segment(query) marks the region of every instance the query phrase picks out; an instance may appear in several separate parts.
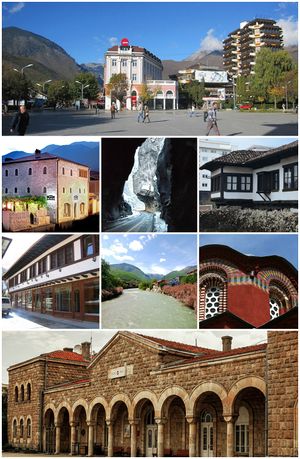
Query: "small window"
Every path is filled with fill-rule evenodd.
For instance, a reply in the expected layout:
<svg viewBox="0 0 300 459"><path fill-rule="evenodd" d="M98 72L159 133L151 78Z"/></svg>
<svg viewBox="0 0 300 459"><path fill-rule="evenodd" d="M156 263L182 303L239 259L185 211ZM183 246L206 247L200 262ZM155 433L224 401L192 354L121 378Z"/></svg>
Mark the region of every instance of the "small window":
<svg viewBox="0 0 300 459"><path fill-rule="evenodd" d="M5 188L5 192L7 195L8 191L8 188Z"/></svg>
<svg viewBox="0 0 300 459"><path fill-rule="evenodd" d="M65 193L65 188L63 186L63 193Z"/></svg>
<svg viewBox="0 0 300 459"><path fill-rule="evenodd" d="M20 394L20 400L23 401L24 401L24 385L21 385Z"/></svg>
<svg viewBox="0 0 300 459"><path fill-rule="evenodd" d="M83 258L90 257L88 256L93 256L95 252L94 247L93 240L93 236L91 235L87 235L82 238L82 250Z"/></svg>
<svg viewBox="0 0 300 459"><path fill-rule="evenodd" d="M17 193L18 191L19 190L15 187L14 189L14 193Z"/></svg>
<svg viewBox="0 0 300 459"><path fill-rule="evenodd" d="M6 168L5 173L6 178L8 175L8 170Z"/></svg>
<svg viewBox="0 0 300 459"><path fill-rule="evenodd" d="M66 168L62 167L62 175L65 175L65 169Z"/></svg>
<svg viewBox="0 0 300 459"><path fill-rule="evenodd" d="M24 421L22 418L20 421L20 437L23 438L24 436Z"/></svg>
<svg viewBox="0 0 300 459"><path fill-rule="evenodd" d="M79 188L79 193L81 193L81 188Z"/></svg>
<svg viewBox="0 0 300 459"><path fill-rule="evenodd" d="M19 400L19 391L17 385L15 388L15 402L18 402Z"/></svg>
<svg viewBox="0 0 300 459"><path fill-rule="evenodd" d="M237 176L229 175L228 174L226 183L227 185L227 191L237 191Z"/></svg>
<svg viewBox="0 0 300 459"><path fill-rule="evenodd" d="M43 174L47 174L47 167L43 167Z"/></svg>
<svg viewBox="0 0 300 459"><path fill-rule="evenodd" d="M27 428L26 426L27 434L27 438L30 438L31 436L31 419L28 419L27 422Z"/></svg>
<svg viewBox="0 0 300 459"><path fill-rule="evenodd" d="M71 205L69 203L65 203L64 206L64 217L70 217L71 215Z"/></svg>
<svg viewBox="0 0 300 459"><path fill-rule="evenodd" d="M29 382L27 385L27 400L30 401L31 399L31 385Z"/></svg>
<svg viewBox="0 0 300 459"><path fill-rule="evenodd" d="M70 172L70 176L73 176L73 172L71 168Z"/></svg>
<svg viewBox="0 0 300 459"><path fill-rule="evenodd" d="M15 419L13 422L13 437L16 438L17 436L17 422Z"/></svg>
<svg viewBox="0 0 300 459"><path fill-rule="evenodd" d="M18 176L18 169L15 169L15 176Z"/></svg>
<svg viewBox="0 0 300 459"><path fill-rule="evenodd" d="M70 188L70 193L72 193L72 188Z"/></svg>
<svg viewBox="0 0 300 459"><path fill-rule="evenodd" d="M32 168L29 168L28 171L28 175L32 175Z"/></svg>
<svg viewBox="0 0 300 459"><path fill-rule="evenodd" d="M30 193L30 187L27 187L27 193Z"/></svg>
<svg viewBox="0 0 300 459"><path fill-rule="evenodd" d="M43 193L47 193L47 190L45 186L43 189Z"/></svg>

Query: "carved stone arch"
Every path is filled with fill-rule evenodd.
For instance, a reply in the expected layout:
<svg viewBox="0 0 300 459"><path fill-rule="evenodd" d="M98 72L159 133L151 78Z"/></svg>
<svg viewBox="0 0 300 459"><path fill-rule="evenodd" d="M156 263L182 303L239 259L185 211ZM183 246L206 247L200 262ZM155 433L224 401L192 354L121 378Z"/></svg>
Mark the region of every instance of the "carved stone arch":
<svg viewBox="0 0 300 459"><path fill-rule="evenodd" d="M157 409L155 415L158 419L159 418L163 417L163 409L165 404L168 399L172 399L174 397L179 397L183 402L185 407L186 413L191 411L190 410L190 403L189 396L186 390L179 386L171 386L163 391L159 398L157 405Z"/></svg>
<svg viewBox="0 0 300 459"><path fill-rule="evenodd" d="M108 408L109 410L109 405L107 401L104 397L100 396L99 396L95 398L90 402L89 407L87 414L87 421L92 421L92 415L94 407L98 404L103 406L105 413L105 414L107 418Z"/></svg>
<svg viewBox="0 0 300 459"><path fill-rule="evenodd" d="M201 395L208 392L212 392L218 396L222 404L222 405L224 409L223 402L227 397L227 393L224 387L220 384L212 382L205 382L194 388L190 396L190 407L191 411L186 415L190 416L194 416L197 403L198 400Z"/></svg>
<svg viewBox="0 0 300 459"><path fill-rule="evenodd" d="M64 408L68 411L70 420L71 418L72 408L70 404L68 402L64 401L60 403L55 410L55 422L59 422L59 420L58 418L61 410Z"/></svg>
<svg viewBox="0 0 300 459"><path fill-rule="evenodd" d="M158 401L157 397L155 393L149 390L143 390L145 391L138 392L134 397L132 403L132 410L133 418L139 417L137 415L137 409L140 401L145 400L149 400L152 404L154 409L155 417L158 405Z"/></svg>
<svg viewBox="0 0 300 459"><path fill-rule="evenodd" d="M50 402L44 407L43 412L43 421L45 420L45 416L47 412L49 409L52 410L52 411L54 415L54 419L56 423L56 408L54 404L55 403Z"/></svg>
<svg viewBox="0 0 300 459"><path fill-rule="evenodd" d="M128 418L131 419L133 418L133 414L132 403L128 395L127 394L123 394L119 393L121 394L116 394L111 400L109 403L108 408L106 415L107 415L107 419L109 420L112 418L112 414L114 406L119 402L123 402L126 406L128 411Z"/></svg>
<svg viewBox="0 0 300 459"><path fill-rule="evenodd" d="M88 406L87 402L83 399L79 399L72 405L71 412L70 414L69 412L70 418L70 419L73 423L75 421L74 416L75 412L77 407L82 406L85 410L85 412L87 417L88 410Z"/></svg>
<svg viewBox="0 0 300 459"><path fill-rule="evenodd" d="M234 384L230 389L228 393L227 397L224 401L223 405L224 409L224 415L229 416L234 415L234 404L237 396L243 389L252 388L258 389L266 398L266 383L264 379L260 377L254 376L250 376L241 379Z"/></svg>

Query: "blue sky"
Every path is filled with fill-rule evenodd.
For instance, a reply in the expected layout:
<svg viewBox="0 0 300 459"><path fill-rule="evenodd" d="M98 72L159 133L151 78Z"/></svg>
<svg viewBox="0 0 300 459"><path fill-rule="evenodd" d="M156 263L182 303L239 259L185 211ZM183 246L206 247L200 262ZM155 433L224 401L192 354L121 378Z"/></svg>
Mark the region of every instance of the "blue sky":
<svg viewBox="0 0 300 459"><path fill-rule="evenodd" d="M211 244L220 244L227 245L245 254L260 256L277 255L285 258L297 268L298 266L298 240L297 235L278 235L274 234L262 235L258 234L254 235L227 235L218 234L214 235L200 235L200 246Z"/></svg>
<svg viewBox="0 0 300 459"><path fill-rule="evenodd" d="M284 138L274 137L256 137L254 138L248 137L249 138L241 137L231 138L225 137L220 140L220 143L223 143L223 141L233 146L235 150L242 149L246 149L253 145L257 145L271 147L278 147L295 141L298 139L295 137L288 137ZM201 139L200 143L203 145L206 141L210 143L210 139ZM212 140L219 141L219 140L214 139Z"/></svg>
<svg viewBox="0 0 300 459"><path fill-rule="evenodd" d="M197 237L194 235L159 235L155 234L143 235L134 235L124 234L122 235L103 235L101 245L101 257L111 264L122 263L128 263L136 266L146 273L159 274L164 275L174 270L180 270L188 266L197 265Z"/></svg>
<svg viewBox="0 0 300 459"><path fill-rule="evenodd" d="M44 36L60 45L79 63L102 62L104 52L125 37L129 39L130 43L145 47L162 59L182 60L200 49L210 50L222 48L222 39L238 27L240 22L258 17L265 17L277 20L284 30L286 45L297 44L297 2L290 2L180 2L113 2L109 3L69 2L4 2L3 7L3 27L16 26Z"/></svg>

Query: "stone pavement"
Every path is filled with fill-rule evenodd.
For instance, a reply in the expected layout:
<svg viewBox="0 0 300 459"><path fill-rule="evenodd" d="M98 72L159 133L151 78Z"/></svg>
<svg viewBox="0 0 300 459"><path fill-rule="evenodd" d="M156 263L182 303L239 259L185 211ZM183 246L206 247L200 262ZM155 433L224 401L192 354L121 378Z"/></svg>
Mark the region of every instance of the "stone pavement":
<svg viewBox="0 0 300 459"><path fill-rule="evenodd" d="M199 111L191 119L186 110L168 111L151 111L150 115L151 123L137 123L137 113L133 111L126 111L116 114L116 119L111 120L109 112L102 111L96 115L94 110L84 110L80 111L68 110L57 111L45 110L41 112L30 112L30 124L26 135L78 135L121 136L202 136L206 134L206 124L203 120L203 112ZM297 114L289 112L267 113L228 111L218 111L218 124L221 136L289 136L298 134ZM3 116L3 135L10 135L9 130L14 115L10 114Z"/></svg>
<svg viewBox="0 0 300 459"><path fill-rule="evenodd" d="M20 310L21 309L17 309L12 311L7 317L2 317L2 321L1 326L2 330L6 331L17 330L31 330L48 328L53 329L99 329L99 324L96 322L85 321L71 320L64 319L56 316L44 315L38 313Z"/></svg>

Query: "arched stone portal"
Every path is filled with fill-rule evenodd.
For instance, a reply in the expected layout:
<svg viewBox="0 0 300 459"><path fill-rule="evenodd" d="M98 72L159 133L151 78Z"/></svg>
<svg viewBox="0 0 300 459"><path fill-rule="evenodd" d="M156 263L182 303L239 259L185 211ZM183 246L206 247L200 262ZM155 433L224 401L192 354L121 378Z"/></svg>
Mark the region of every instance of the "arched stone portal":
<svg viewBox="0 0 300 459"><path fill-rule="evenodd" d="M43 443L44 447L43 448L45 453L50 454L54 454L55 452L55 419L53 410L50 408L48 408L45 413L44 418L44 434Z"/></svg>
<svg viewBox="0 0 300 459"><path fill-rule="evenodd" d="M157 453L159 458L165 455L184 456L189 456L189 426L186 417L186 404L188 401L183 390L174 390L175 394L177 392L182 395L169 395L164 401L161 407L161 417L155 421L158 423L158 439L157 441L158 447Z"/></svg>
<svg viewBox="0 0 300 459"><path fill-rule="evenodd" d="M71 424L71 453L76 455L88 455L88 435L87 412L86 408L82 404L78 404L73 412L73 420Z"/></svg>
<svg viewBox="0 0 300 459"><path fill-rule="evenodd" d="M155 421L155 417L156 395L149 393L151 400L147 398L141 398L137 397L134 401L134 418L131 422L131 457L140 456L152 457L157 455L157 425Z"/></svg>
<svg viewBox="0 0 300 459"><path fill-rule="evenodd" d="M107 422L108 426L108 456L114 456L131 455L131 449L130 445L131 441L131 427L129 421L129 410L127 405L123 400L118 400L111 406L110 413L110 417Z"/></svg>
<svg viewBox="0 0 300 459"><path fill-rule="evenodd" d="M57 454L61 453L65 453L70 454L71 442L70 419L69 411L66 407L62 407L58 413L56 427L56 452Z"/></svg>
<svg viewBox="0 0 300 459"><path fill-rule="evenodd" d="M108 432L106 422L106 411L105 409L106 403L104 400L105 406L99 401L95 400L92 405L90 414L89 431L89 440L88 455L91 456L94 454L97 455L103 455L107 452L108 442Z"/></svg>

